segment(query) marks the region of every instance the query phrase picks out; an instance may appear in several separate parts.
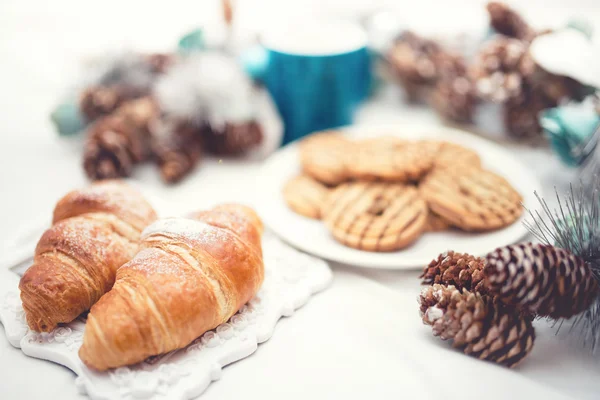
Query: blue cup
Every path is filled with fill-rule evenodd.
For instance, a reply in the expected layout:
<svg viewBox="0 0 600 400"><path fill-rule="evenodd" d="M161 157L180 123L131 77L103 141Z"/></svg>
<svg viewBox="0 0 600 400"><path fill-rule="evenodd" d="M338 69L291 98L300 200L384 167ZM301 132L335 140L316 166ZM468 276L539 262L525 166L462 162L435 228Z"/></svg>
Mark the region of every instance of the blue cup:
<svg viewBox="0 0 600 400"><path fill-rule="evenodd" d="M360 26L344 21L303 21L302 24L290 24L286 27L275 29L262 35L261 46L250 50L243 55L243 63L248 73L255 79L263 83L272 96L284 123L284 132L283 145L315 131L333 128L351 124L354 112L361 101L367 97L369 91L371 78L369 53L367 47L367 36Z"/></svg>

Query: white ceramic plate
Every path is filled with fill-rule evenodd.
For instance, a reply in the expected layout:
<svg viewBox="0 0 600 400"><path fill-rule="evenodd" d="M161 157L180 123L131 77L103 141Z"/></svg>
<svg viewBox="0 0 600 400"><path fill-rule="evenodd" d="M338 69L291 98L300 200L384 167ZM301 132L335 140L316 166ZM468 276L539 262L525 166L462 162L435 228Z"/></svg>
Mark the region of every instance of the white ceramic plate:
<svg viewBox="0 0 600 400"><path fill-rule="evenodd" d="M396 252L382 253L362 251L348 247L336 242L322 223L299 215L290 210L283 199L282 188L287 180L300 172L297 144L292 143L272 155L266 162L261 172L258 188L263 198L257 204L261 216L268 227L284 240L299 249L326 259L352 265L373 268L398 269L409 269L420 268L428 263L441 252L453 250L482 256L498 247L514 243L528 234L522 222L526 216L525 212L520 220L503 229L491 232L474 234L456 231L433 233L427 233L411 246ZM355 126L343 130L353 137L370 137L384 135L394 135L408 139L431 138L441 139L463 145L477 151L481 156L485 167L504 177L522 194L524 206L528 209L537 209L537 201L533 191L541 192L541 184L532 171L499 145L460 130L438 126L396 125L390 126Z"/></svg>

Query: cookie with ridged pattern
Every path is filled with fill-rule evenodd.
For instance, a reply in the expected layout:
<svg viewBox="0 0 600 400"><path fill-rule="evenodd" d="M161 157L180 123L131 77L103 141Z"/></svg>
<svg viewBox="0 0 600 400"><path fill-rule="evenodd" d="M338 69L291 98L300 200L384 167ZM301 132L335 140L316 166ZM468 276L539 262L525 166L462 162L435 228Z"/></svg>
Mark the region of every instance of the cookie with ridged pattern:
<svg viewBox="0 0 600 400"><path fill-rule="evenodd" d="M321 215L321 210L330 190L329 188L307 175L302 174L294 177L285 184L283 190L283 196L289 208L298 214L315 219L320 219Z"/></svg>
<svg viewBox="0 0 600 400"><path fill-rule="evenodd" d="M348 153L353 146L353 143L342 135L334 131L328 131L320 133L312 134L300 142L299 147L300 158L302 169L305 174L326 185L336 185L349 179L346 163Z"/></svg>
<svg viewBox="0 0 600 400"><path fill-rule="evenodd" d="M335 239L346 246L368 251L394 251L407 247L419 238L424 230L428 212L426 204L419 196L418 192L414 186L393 183L375 182L349 182L341 185L333 190L328 197L322 210L323 220Z"/></svg>
<svg viewBox="0 0 600 400"><path fill-rule="evenodd" d="M448 230L451 228L451 224L446 220L442 217L436 214L430 210L428 214L428 217L426 222L424 232L440 232Z"/></svg>
<svg viewBox="0 0 600 400"><path fill-rule="evenodd" d="M464 168L481 168L481 160L477 152L471 149L465 147L458 144L444 141L427 140L418 143L427 151L434 155L433 169Z"/></svg>
<svg viewBox="0 0 600 400"><path fill-rule="evenodd" d="M434 166L435 154L420 142L407 141L391 138L379 139L381 140L372 139L356 142L355 149L351 154L352 162L348 162L348 171L351 178L359 180L377 180L393 182L415 182L425 175Z"/></svg>
<svg viewBox="0 0 600 400"><path fill-rule="evenodd" d="M521 195L502 177L490 171L478 168L436 169L425 178L419 185L419 191L431 210L458 228L468 231L486 231L498 229L512 224L521 216L523 211Z"/></svg>

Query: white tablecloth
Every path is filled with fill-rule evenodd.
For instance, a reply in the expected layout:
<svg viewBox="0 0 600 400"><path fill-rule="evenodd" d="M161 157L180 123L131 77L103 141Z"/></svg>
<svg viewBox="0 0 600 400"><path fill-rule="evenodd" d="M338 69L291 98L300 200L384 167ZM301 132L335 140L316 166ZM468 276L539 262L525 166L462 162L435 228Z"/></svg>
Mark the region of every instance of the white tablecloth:
<svg viewBox="0 0 600 400"><path fill-rule="evenodd" d="M419 290L417 272L390 272L333 265L335 276L333 287L313 299L292 317L281 322L272 338L249 358L226 368L220 381L211 385L202 398L217 399L241 397L273 399L340 398L366 398L429 399L496 398L597 399L600 395L600 363L565 335L558 335L544 322L537 322L538 338L532 354L520 368L513 371L465 357L431 335L419 319L415 297ZM18 227L35 218L48 218L56 199L70 189L87 183L80 166L80 140L59 140L49 124L48 114L70 77L79 57L111 46L129 44L168 48L182 32L216 16L216 4L176 1L159 6L149 2L54 2L4 1L0 8L0 190L2 197L0 212L0 244L6 243ZM181 185L165 189L152 165L138 169L133 178L162 200L180 205L182 213L223 201L255 202L254 183L261 165L256 162L206 160L201 168ZM0 399L54 398L68 400L83 398L75 389L74 374L65 368L27 357L9 345L0 328ZM395 90L386 90L359 110L357 123L380 123L406 119L436 124L436 118L424 109L403 107ZM515 147L517 154L537 172L548 193L554 185L564 189L573 175L546 151ZM480 0L456 2L453 12L425 13L431 2L411 3L411 11L443 27L463 15L483 15ZM262 0L254 3L239 1L257 24L267 23L274 8L290 8L272 1ZM325 12L362 10L374 2L329 2L321 6ZM579 10L590 15L598 11L593 2L580 1ZM542 14L556 14L561 2L546 2ZM310 2L294 1L295 6Z"/></svg>

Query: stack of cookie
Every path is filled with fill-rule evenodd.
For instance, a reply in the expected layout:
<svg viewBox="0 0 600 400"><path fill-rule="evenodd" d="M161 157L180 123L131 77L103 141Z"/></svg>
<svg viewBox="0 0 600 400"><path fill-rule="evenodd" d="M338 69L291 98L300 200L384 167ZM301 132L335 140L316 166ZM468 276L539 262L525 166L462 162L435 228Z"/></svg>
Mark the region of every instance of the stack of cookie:
<svg viewBox="0 0 600 400"><path fill-rule="evenodd" d="M353 141L334 130L311 135L299 144L302 174L288 181L283 190L285 200L290 208L297 213L310 218L321 219L337 241L347 246L368 251L395 251L409 246L425 233L455 229L478 232L498 229L514 223L522 215L521 196L505 179L482 167L480 157L474 151L453 143L431 140L409 141L387 136Z"/></svg>

